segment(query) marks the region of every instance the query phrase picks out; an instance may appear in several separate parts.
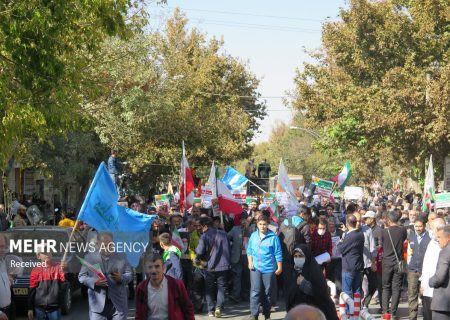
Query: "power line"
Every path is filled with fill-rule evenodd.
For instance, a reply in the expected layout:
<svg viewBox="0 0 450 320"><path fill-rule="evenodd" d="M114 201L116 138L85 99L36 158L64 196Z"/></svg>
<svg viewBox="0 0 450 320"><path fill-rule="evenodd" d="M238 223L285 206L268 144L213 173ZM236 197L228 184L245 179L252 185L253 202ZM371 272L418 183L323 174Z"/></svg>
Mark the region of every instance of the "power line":
<svg viewBox="0 0 450 320"><path fill-rule="evenodd" d="M294 26L284 26L276 25L258 24L241 22L233 21L215 20L211 20L200 18L189 18L189 20L197 22L201 24L211 24L227 26L234 27L248 28L253 29L263 30L282 31L294 32L305 33L320 33L320 30L308 29L299 28Z"/></svg>
<svg viewBox="0 0 450 320"><path fill-rule="evenodd" d="M206 95L219 96L232 97L248 99L282 99L285 97L281 96L262 96L258 97L252 96L240 95L226 94L214 93L198 91L196 92L198 93Z"/></svg>
<svg viewBox="0 0 450 320"><path fill-rule="evenodd" d="M212 10L199 9L185 8L179 8L180 10L187 11L193 11L209 13L216 13L226 15L250 16L255 17L259 17L277 19L289 20L300 21L323 22L323 20L306 18L295 17L281 16L270 15L258 14L249 13L235 12L226 11ZM171 7L167 6L163 8L172 9L176 9L176 7Z"/></svg>

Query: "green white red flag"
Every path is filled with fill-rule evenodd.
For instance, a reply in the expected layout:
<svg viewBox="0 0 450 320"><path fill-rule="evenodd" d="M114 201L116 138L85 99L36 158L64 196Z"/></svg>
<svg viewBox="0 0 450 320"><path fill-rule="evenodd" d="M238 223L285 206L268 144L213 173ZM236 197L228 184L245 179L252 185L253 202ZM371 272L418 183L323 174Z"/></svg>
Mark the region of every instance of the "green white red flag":
<svg viewBox="0 0 450 320"><path fill-rule="evenodd" d="M432 159L432 155L430 155L430 158L426 175L425 180L423 195L423 199L422 210L424 212L428 210L431 210L431 200L435 200L435 188L434 175Z"/></svg>
<svg viewBox="0 0 450 320"><path fill-rule="evenodd" d="M332 178L332 181L334 181L337 183L338 187L339 188L343 189L346 185L351 176L352 172L349 162L345 162L344 166L339 174Z"/></svg>
<svg viewBox="0 0 450 320"><path fill-rule="evenodd" d="M77 259L79 260L81 264L85 266L98 277L101 279L106 280L106 278L102 271L101 272L101 268L99 264L95 264L93 265L82 258L76 255Z"/></svg>

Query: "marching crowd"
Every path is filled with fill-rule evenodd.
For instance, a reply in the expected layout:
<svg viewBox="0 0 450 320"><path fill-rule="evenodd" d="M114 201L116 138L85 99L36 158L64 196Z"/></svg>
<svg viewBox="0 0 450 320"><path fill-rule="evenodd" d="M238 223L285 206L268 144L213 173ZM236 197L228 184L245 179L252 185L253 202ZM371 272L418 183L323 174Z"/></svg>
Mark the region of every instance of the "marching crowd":
<svg viewBox="0 0 450 320"><path fill-rule="evenodd" d="M196 314L207 312L210 317L220 317L227 312L225 298L236 303L248 301L250 308L250 319L257 319L260 313L268 320L279 302L284 302L287 312L296 306L305 304L317 308L324 319L339 319L336 310L341 292L351 297L356 293L361 293L361 308L367 308L376 295L381 313L397 317L398 307L403 291L407 292L410 319L418 319L420 300L424 319L450 319L450 241L449 208L421 213L420 204L414 196L391 193L356 203L351 202L339 205L328 203L326 199L312 204L302 204L297 212L289 214L280 206L280 215L274 216L266 205L255 200L250 205L242 204L242 213L233 217L227 215L213 216L211 211L196 204L183 215L177 207L168 208L131 200L129 206L136 211L157 216L153 221L150 233L151 242L136 269L130 266L124 254L100 250L86 255L85 260L91 265L99 265L105 277L100 277L84 264L79 274L79 282L88 287L89 319L128 319L128 300L134 298L136 303L135 319L194 319ZM30 278L29 319L60 319L60 289L64 279L64 273L55 271L51 253L44 248L36 254L40 260L48 262L49 270L33 270ZM10 286L13 281L8 273L6 238L0 234L0 320L13 319L9 314L11 302ZM97 233L95 242L106 244L114 241L111 233ZM81 224L81 228L86 235L96 232ZM174 241L175 237L182 239L181 247Z"/></svg>

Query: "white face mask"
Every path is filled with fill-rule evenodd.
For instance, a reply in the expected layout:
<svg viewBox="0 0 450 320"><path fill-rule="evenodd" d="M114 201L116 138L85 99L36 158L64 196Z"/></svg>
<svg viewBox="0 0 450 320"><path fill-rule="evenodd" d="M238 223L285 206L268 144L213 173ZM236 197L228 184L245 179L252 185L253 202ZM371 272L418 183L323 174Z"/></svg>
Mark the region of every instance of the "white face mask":
<svg viewBox="0 0 450 320"><path fill-rule="evenodd" d="M303 257L301 258L294 258L294 261L295 269L299 270L303 268L306 259Z"/></svg>
<svg viewBox="0 0 450 320"><path fill-rule="evenodd" d="M319 235L323 236L325 234L326 230L321 229L317 231Z"/></svg>

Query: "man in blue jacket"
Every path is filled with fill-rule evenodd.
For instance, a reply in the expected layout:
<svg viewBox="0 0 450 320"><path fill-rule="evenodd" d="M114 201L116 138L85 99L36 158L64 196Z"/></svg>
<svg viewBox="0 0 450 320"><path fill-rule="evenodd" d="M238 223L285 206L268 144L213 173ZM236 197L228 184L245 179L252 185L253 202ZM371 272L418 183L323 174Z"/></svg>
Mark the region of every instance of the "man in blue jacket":
<svg viewBox="0 0 450 320"><path fill-rule="evenodd" d="M230 250L227 235L223 230L214 228L212 219L208 217L200 217L200 224L203 233L199 240L196 250L196 263L199 263L199 260L206 261L205 275L206 297L208 308L208 316L220 318L222 313L223 307L227 273L230 266ZM216 300L216 304L214 304L214 300Z"/></svg>
<svg viewBox="0 0 450 320"><path fill-rule="evenodd" d="M119 159L118 158L118 151L116 150L112 150L110 156L108 160L108 171L117 188L119 187L119 176L121 172L121 163Z"/></svg>
<svg viewBox="0 0 450 320"><path fill-rule="evenodd" d="M269 219L266 215L262 215L258 218L257 225L257 230L253 232L249 240L247 251L248 264L250 271L251 290L250 299L250 310L251 312L250 319L258 319L259 311L259 304L261 300L265 320L270 318L272 284L276 275L280 275L282 271L282 253L280 241L274 232L268 229Z"/></svg>
<svg viewBox="0 0 450 320"><path fill-rule="evenodd" d="M342 291L352 297L355 292L361 293L362 279L362 274L364 267L363 253L364 251L364 235L357 226L357 218L352 214L346 216L346 223L347 231L343 239L337 244L337 249L342 255Z"/></svg>

